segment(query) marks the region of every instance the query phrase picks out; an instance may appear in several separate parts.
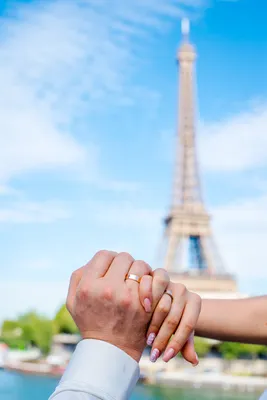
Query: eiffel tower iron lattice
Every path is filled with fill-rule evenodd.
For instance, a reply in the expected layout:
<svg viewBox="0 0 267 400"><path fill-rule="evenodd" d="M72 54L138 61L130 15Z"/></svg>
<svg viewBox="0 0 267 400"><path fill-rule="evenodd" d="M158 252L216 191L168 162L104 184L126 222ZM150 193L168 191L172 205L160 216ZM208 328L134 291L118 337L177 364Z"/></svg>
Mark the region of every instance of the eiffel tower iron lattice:
<svg viewBox="0 0 267 400"><path fill-rule="evenodd" d="M164 267L168 272L177 274L212 277L227 276L213 239L210 222L210 217L205 208L202 198L196 147L195 104L194 78L196 53L194 46L189 41L190 24L188 20L182 20L182 27L183 40L177 55L179 67L179 105L178 110L179 116L178 133L176 151L176 160L172 204L170 212L165 221L164 250Z"/></svg>

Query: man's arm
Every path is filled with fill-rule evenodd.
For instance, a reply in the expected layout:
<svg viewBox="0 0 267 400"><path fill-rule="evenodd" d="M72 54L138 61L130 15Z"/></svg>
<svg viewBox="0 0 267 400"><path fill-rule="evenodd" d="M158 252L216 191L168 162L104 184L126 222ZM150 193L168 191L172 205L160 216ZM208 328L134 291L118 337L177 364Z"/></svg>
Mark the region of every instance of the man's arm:
<svg viewBox="0 0 267 400"><path fill-rule="evenodd" d="M267 400L267 391L265 392L264 392L262 396L261 396L259 400Z"/></svg>
<svg viewBox="0 0 267 400"><path fill-rule="evenodd" d="M127 253L118 253L106 251L99 251L87 265L74 272L71 278L67 300L67 307L80 332L83 339L78 345L58 387L49 400L127 400L138 381L139 373L138 365L146 343L146 334L152 311L146 312L139 300L139 282L146 275L150 275L152 270L150 266L142 261L136 261Z"/></svg>
<svg viewBox="0 0 267 400"><path fill-rule="evenodd" d="M139 378L139 368L136 361L122 350L106 342L97 340L83 340L79 343L65 372L54 394L50 398L50 400L115 400L123 400L128 399L136 384Z"/></svg>
<svg viewBox="0 0 267 400"><path fill-rule="evenodd" d="M202 307L196 330L196 335L213 339L236 342L240 342L254 344L267 344L267 296L260 297L234 300L213 300L207 299L202 301Z"/></svg>

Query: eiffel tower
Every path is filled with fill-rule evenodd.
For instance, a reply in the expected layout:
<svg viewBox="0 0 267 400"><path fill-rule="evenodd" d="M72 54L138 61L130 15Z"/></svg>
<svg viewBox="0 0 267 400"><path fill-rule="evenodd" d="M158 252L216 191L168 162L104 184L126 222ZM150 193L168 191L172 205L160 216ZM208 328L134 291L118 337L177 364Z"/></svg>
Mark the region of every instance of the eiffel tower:
<svg viewBox="0 0 267 400"><path fill-rule="evenodd" d="M237 292L235 279L226 272L214 241L210 221L210 217L206 210L202 197L197 156L195 135L196 131L195 118L194 66L196 58L196 52L194 46L189 42L190 24L185 18L182 22L182 33L183 39L177 55L179 67L179 119L176 152L176 160L172 204L170 211L165 221L164 267L169 273L173 281L183 282L189 289L199 292Z"/></svg>

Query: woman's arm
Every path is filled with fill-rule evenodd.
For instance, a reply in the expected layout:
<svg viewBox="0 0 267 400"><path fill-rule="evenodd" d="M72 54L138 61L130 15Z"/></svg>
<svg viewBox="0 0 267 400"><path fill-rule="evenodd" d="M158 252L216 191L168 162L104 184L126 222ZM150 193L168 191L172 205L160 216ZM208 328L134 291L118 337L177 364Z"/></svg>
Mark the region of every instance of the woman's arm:
<svg viewBox="0 0 267 400"><path fill-rule="evenodd" d="M267 296L261 296L263 297L258 297L234 300L215 300L207 299L202 301L202 308L195 332L197 336L226 341L239 342L254 344L267 344Z"/></svg>

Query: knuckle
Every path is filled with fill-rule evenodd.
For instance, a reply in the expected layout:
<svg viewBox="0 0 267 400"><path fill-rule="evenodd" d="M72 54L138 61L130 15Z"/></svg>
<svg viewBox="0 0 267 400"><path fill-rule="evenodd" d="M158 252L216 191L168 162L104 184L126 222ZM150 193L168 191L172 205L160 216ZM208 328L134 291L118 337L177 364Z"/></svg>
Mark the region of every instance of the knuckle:
<svg viewBox="0 0 267 400"><path fill-rule="evenodd" d="M195 327L193 322L191 321L186 321L185 326L184 324L184 329L186 332L186 333L190 334L194 329Z"/></svg>
<svg viewBox="0 0 267 400"><path fill-rule="evenodd" d="M167 340L163 338L159 338L161 337L157 338L156 338L154 343L153 345L154 347L159 349L160 351L160 352L165 348L167 344Z"/></svg>
<svg viewBox="0 0 267 400"><path fill-rule="evenodd" d="M108 286L106 286L102 289L101 293L101 297L105 300L106 300L110 301L113 300L114 296L114 292L112 287Z"/></svg>
<svg viewBox="0 0 267 400"><path fill-rule="evenodd" d="M178 352L183 346L183 343L178 338L174 337L171 341L171 347L175 349L174 350Z"/></svg>
<svg viewBox="0 0 267 400"><path fill-rule="evenodd" d="M202 299L199 295L195 293L191 293L192 301L193 299L194 303L200 307L201 307L202 303Z"/></svg>
<svg viewBox="0 0 267 400"><path fill-rule="evenodd" d="M66 308L71 315L72 312L72 305L69 299L67 299L66 304Z"/></svg>
<svg viewBox="0 0 267 400"><path fill-rule="evenodd" d="M170 281L170 279L168 273L163 269L156 269L158 270L154 271L154 279L158 284L163 285L167 285Z"/></svg>
<svg viewBox="0 0 267 400"><path fill-rule="evenodd" d="M137 260L136 262L135 260L135 264L137 264L144 273L151 272L152 270L150 266L145 261L141 260Z"/></svg>
<svg viewBox="0 0 267 400"><path fill-rule="evenodd" d="M157 335L157 334L159 330L159 326L152 322L149 327L148 333L153 333Z"/></svg>
<svg viewBox="0 0 267 400"><path fill-rule="evenodd" d="M80 301L87 301L89 298L89 291L87 287L86 286L82 286L78 289L77 294L77 296Z"/></svg>
<svg viewBox="0 0 267 400"><path fill-rule="evenodd" d="M183 296L186 295L186 294L188 291L185 285L183 284L177 284L177 291L179 294L179 296Z"/></svg>
<svg viewBox="0 0 267 400"><path fill-rule="evenodd" d="M74 285L78 283L76 282L79 282L83 274L85 266L82 267L77 269L78 270L73 271L70 277L70 285Z"/></svg>
<svg viewBox="0 0 267 400"><path fill-rule="evenodd" d="M165 303L163 302L159 304L156 311L157 311L161 314L168 314L170 309L170 307Z"/></svg>
<svg viewBox="0 0 267 400"><path fill-rule="evenodd" d="M129 309L131 305L131 297L129 293L125 293L122 297L121 296L120 303L123 308Z"/></svg>
<svg viewBox="0 0 267 400"><path fill-rule="evenodd" d="M180 321L180 319L178 317L174 316L171 317L167 319L167 323L168 327L172 330L175 330L177 327Z"/></svg>
<svg viewBox="0 0 267 400"><path fill-rule="evenodd" d="M133 258L129 253L125 252L120 252L122 253L119 253L117 257L119 257L123 259L132 261L133 259Z"/></svg>
<svg viewBox="0 0 267 400"><path fill-rule="evenodd" d="M110 252L107 250L99 250L95 255L96 258L105 258L109 256Z"/></svg>
<svg viewBox="0 0 267 400"><path fill-rule="evenodd" d="M79 270L74 270L76 271L72 272L70 279L70 282L75 281L78 274Z"/></svg>

